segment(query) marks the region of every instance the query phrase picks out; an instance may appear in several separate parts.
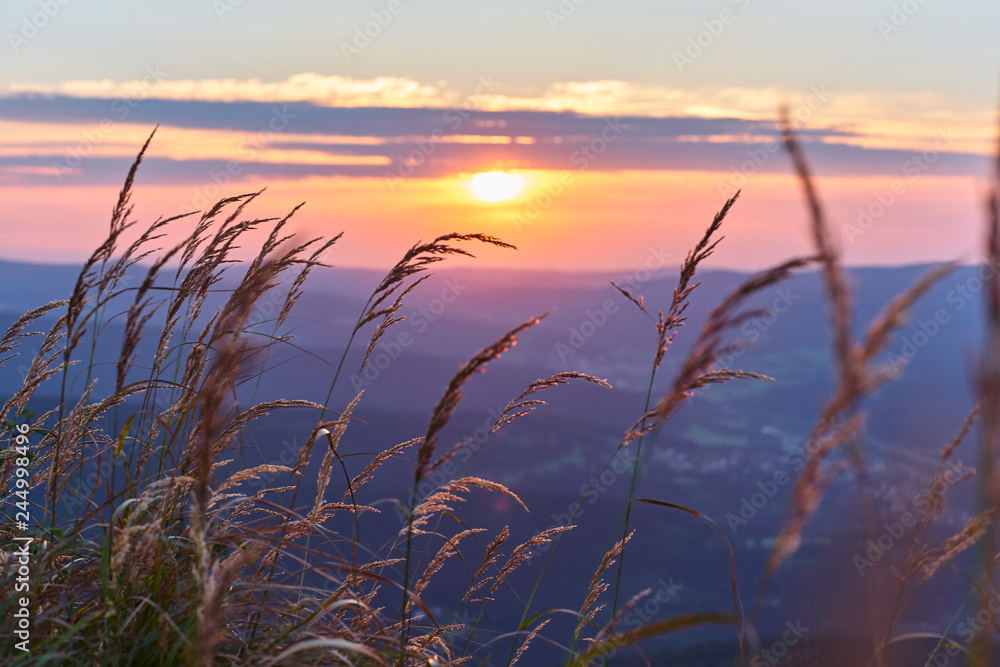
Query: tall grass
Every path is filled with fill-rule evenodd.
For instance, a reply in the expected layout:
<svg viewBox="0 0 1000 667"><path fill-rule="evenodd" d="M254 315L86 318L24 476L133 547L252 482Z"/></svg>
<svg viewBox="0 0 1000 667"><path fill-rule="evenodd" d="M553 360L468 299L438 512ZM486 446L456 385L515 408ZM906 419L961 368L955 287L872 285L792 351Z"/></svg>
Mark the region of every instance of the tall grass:
<svg viewBox="0 0 1000 667"><path fill-rule="evenodd" d="M803 531L833 480L850 469L857 480L870 532L879 522L867 485L863 400L896 376L877 362L913 305L950 267L935 269L886 306L860 339L855 336L852 296L805 155L786 121L783 136L807 201L815 256L791 260L750 277L710 313L665 393L654 396L656 382L698 286L695 275L720 242L719 232L738 195L726 202L682 264L676 287L656 312L651 299L615 286L648 319L655 332L645 401L601 471L625 448L633 461L627 496L609 548L567 609L540 613L533 602L556 550L576 519L512 545L510 527L491 533L457 511L475 488L522 501L506 486L465 472L421 496L420 485L469 443L447 444L444 434L462 400L465 383L510 349L546 315L531 318L487 345L458 370L436 403L423 433L370 454L363 471L351 476L340 452L364 393L341 383L356 338L368 336L358 376L383 336L400 321L403 302L436 263L454 255L471 255L468 244L513 247L485 234L449 234L413 246L374 289L351 329L322 404L290 397L241 405L236 390L243 385L260 388L273 352L293 343L284 326L312 271L328 267L321 259L340 237L301 239L284 231L295 211L280 219L246 217L259 192L225 198L203 213L156 220L142 229L132 215L132 184L150 141L142 147L114 207L107 238L84 264L70 296L27 312L0 339L0 354L8 366L30 336L42 338L19 390L5 402L0 485L23 491L33 520L28 528L18 527L12 508L0 530L5 591L15 590L17 549L30 536L31 655L16 650L13 619L20 597L4 593L0 613L7 619L0 648L5 664L100 665L204 665L349 664L364 665L531 664L532 646L543 640L562 647L567 665L612 664L619 649L641 650L642 640L707 624L732 626L741 664L754 664L761 602L772 578L800 545ZM717 367L717 360L741 348L730 333L760 312L746 305L754 294L813 264L819 267L828 300L837 385L810 436L820 442L793 486L786 521L763 572L751 610L745 613L733 552L723 531L701 512L663 498L638 498L641 451L696 389L736 380L771 381L753 371ZM907 640L894 631L914 591L985 534L989 545L974 589L987 597L992 585L998 488L994 471L1000 335L1000 285L995 274L989 292L989 332L981 401L945 448L894 587L871 590L872 604L892 602L885 624L872 626L872 663L885 664L887 646ZM713 576L731 580L733 606L655 620L639 628L623 629L622 618L650 592L626 590L623 576L635 530L632 512L636 502L695 516L720 535L731 555L731 569ZM984 415L982 512L943 544L924 541L924 532L940 515L948 485L944 468L978 416ZM310 410L314 420L292 465L235 466L243 433L269 413ZM412 483L401 502L405 522L391 543L374 548L360 537L378 508L366 505L362 490L391 460L412 464ZM516 626L489 643L472 642L497 591L544 545L551 545ZM469 572L455 606L472 612L473 623L450 623L436 618L423 600L450 562L461 562ZM611 386L595 376L569 370L531 383L497 418L491 433L545 405L539 394L572 381ZM124 328L111 391L98 382L97 340L118 320ZM248 324L256 302L277 293L282 304L268 334ZM233 254L258 231L267 232L250 262L236 263ZM990 197L990 251L1000 255L997 192ZM137 356L157 314L164 324L150 356ZM549 635L549 624L558 613L573 617L570 636ZM178 244L162 247L162 239L182 223L190 230ZM317 471L313 498L299 494L308 471ZM977 645L977 664L990 664L991 640ZM18 456L15 445L26 437L30 452ZM234 288L222 280L240 273ZM347 390L345 405L330 405Z"/></svg>

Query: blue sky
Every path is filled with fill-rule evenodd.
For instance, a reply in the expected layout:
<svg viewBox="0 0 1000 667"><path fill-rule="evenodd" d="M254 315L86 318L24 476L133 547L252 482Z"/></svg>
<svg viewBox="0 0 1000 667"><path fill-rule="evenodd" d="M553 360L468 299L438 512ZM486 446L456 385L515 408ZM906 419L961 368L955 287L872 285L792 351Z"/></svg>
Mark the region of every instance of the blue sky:
<svg viewBox="0 0 1000 667"><path fill-rule="evenodd" d="M178 0L168 3L151 3L71 0L17 55L6 49L0 85L28 81L53 84L64 80L104 78L123 80L135 78L146 64L159 64L177 78L254 78L277 81L304 71L366 78L390 75L431 83L444 79L461 90L482 75L492 74L521 94L540 92L553 81L615 79L680 86L779 86L798 91L822 80L834 89L933 90L974 102L991 103L996 99L1000 6L984 0L912 0L920 9L885 40L876 25L905 3L859 0L825 3L782 0L688 2L639 0L587 0L579 5L565 1L575 12L551 29L545 11L559 11L559 2L531 0L400 0L403 9L364 52L348 64L337 46L385 6L387 1L335 2L312 0ZM677 73L671 55L727 8L738 18L686 73ZM17 33L25 18L40 10L38 0L7 0L0 9L3 31Z"/></svg>

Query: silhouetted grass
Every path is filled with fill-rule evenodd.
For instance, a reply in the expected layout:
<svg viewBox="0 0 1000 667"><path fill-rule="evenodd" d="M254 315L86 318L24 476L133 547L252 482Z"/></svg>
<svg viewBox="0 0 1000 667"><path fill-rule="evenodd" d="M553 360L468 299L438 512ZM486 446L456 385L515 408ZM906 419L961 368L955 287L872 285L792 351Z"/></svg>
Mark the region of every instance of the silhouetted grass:
<svg viewBox="0 0 1000 667"><path fill-rule="evenodd" d="M456 372L434 407L424 433L375 453L353 478L338 451L364 393L351 386L346 405L331 405L355 339L373 325L359 370L369 363L376 344L401 318L401 306L432 265L477 243L513 248L491 235L454 233L414 245L377 286L356 319L323 404L289 397L241 406L235 394L241 384L261 385L272 350L293 343L282 325L324 254L340 237L301 240L283 230L296 209L280 220L244 217L259 192L222 199L205 213L157 220L125 244L136 225L130 203L134 179L149 142L141 148L114 208L107 238L84 264L70 296L26 313L0 339L0 355L9 363L29 335L43 337L19 391L5 402L0 482L33 518L28 530L17 527L12 509L0 531L6 577L0 611L7 619L0 652L6 664L99 665L198 665L355 664L360 665L531 664L531 646L543 640L562 647L567 666L608 663L642 656L641 641L707 624L730 626L741 664L753 664L761 643L754 626L767 585L801 543L801 536L833 480L849 469L857 480L870 531L878 529L877 511L867 494L863 399L896 376L877 361L917 299L951 267L933 270L887 306L859 339L853 333L853 299L804 154L786 121L783 136L806 197L816 257L791 260L750 277L710 313L664 395L654 396L654 383L698 287L695 274L720 242L719 232L738 195L726 202L680 268L677 285L654 316L652 298L615 287L645 315L656 332L645 402L601 471L625 448L632 448L633 474L612 548L593 565L593 577L579 582L579 599L562 601L560 609L540 612L533 603L550 561L575 519L512 545L508 526L492 535L458 510L474 488L522 500L500 483L464 472L421 497L418 487L467 443L446 444L441 436L462 400L464 384L515 345L524 331L541 323L545 315L531 318L483 348ZM810 436L824 444L811 453L792 490L786 521L762 574L753 609L745 614L735 567L710 575L731 580L733 606L656 619L637 629L622 629L622 618L651 592L625 590L622 577L634 532L630 512L637 501L664 508L664 531L676 509L700 518L729 542L708 516L664 498L635 498L641 447L697 389L734 380L771 380L749 370L716 367L717 360L743 347L730 341L732 332L760 312L745 305L754 294L813 264L818 264L828 298L837 384ZM914 638L896 634L897 623L915 590L986 534L989 547L973 589L988 597L995 560L997 485L994 458L1000 397L1000 283L994 274L988 294L989 329L982 381L982 401L946 446L893 587L869 591L892 609L865 646L873 664L888 664L889 648ZM983 467L984 508L943 544L926 541L926 530L940 515L948 486L944 468L979 415L984 416ZM293 465L233 466L242 432L271 412L311 409L316 419ZM373 548L360 538L377 511L358 494L393 459L412 463L413 483L402 503L406 521L390 543ZM492 598L543 544L552 545L532 589L519 592L525 608L516 628L490 628L496 639L480 644L470 639L487 618ZM463 563L469 577L454 604L477 619L468 627L441 623L422 600L452 561ZM544 405L538 393L576 380L611 387L592 375L569 370L531 383L498 417L490 433ZM25 537L31 537L31 576L25 592L32 615L30 656L15 649L16 553ZM98 395L94 381L96 340L116 318L125 322L113 391ZM247 327L255 303L282 284L288 285L270 335ZM165 323L151 358L135 356L156 312ZM232 254L258 230L268 231L251 262L235 263ZM224 277L240 270L242 277L213 312L205 308ZM159 241L182 219L194 227L179 244L162 248ZM990 200L991 256L1000 255L996 190ZM300 498L304 472L318 459L315 497ZM546 635L557 613L573 617L570 636ZM37 415L28 408L47 391L59 395L58 405ZM809 648L786 664L829 664ZM977 645L978 664L989 664L991 640ZM43 317L60 314L48 331L32 330ZM254 492L248 483L261 478L275 483ZM91 483L85 475L95 464L105 473ZM334 522L352 527L347 535L328 528ZM137 286L131 277L141 265L146 273Z"/></svg>

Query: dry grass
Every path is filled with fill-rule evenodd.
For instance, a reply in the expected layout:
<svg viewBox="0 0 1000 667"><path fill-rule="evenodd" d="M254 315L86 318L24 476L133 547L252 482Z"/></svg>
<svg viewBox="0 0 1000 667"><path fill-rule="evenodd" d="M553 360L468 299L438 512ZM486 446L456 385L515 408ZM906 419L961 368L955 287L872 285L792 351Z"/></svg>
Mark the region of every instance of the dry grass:
<svg viewBox="0 0 1000 667"><path fill-rule="evenodd" d="M546 637L551 618L528 616L545 568L526 598L524 616L502 646L453 639L476 630L496 595L542 546L550 548L546 566L575 518L517 544L506 526L491 536L467 517L454 521L473 489L521 500L507 486L465 473L420 497L417 488L469 443L443 446L444 432L463 399L465 383L510 349L546 315L529 319L481 350L459 369L434 407L424 434L375 453L352 478L339 451L364 395L354 387L340 411L329 406L355 337L372 327L360 368L368 364L377 343L401 319L402 304L435 263L454 255L471 255L463 244L511 245L483 234L448 234L413 246L377 286L358 316L323 404L289 398L240 406L236 388L260 379L270 353L291 340L281 328L324 253L340 236L302 240L283 231L297 208L281 219L247 219L247 208L261 193L225 198L200 215L156 220L137 234L131 204L133 180L150 141L143 145L114 207L107 238L85 263L69 298L31 310L0 337L0 364L15 359L27 336L42 336L21 388L3 405L7 444L16 438L13 424L29 422L32 447L26 482L45 499L32 506L34 549L30 594L34 616L31 658L19 654L7 640L0 649L7 663L196 665L351 664L363 665L530 664L532 645L564 641L567 664L592 664L650 637L708 624L732 625L743 656L760 605L746 618L732 565L732 612L707 611L651 621L639 629L620 631L621 618L650 592L620 591L632 530L629 513L635 500L686 511L719 529L702 513L663 500L634 498L644 437L663 427L695 390L736 379L771 380L752 371L715 367L718 359L741 348L730 333L760 312L746 306L754 294L815 263L819 265L829 306L837 386L819 416L810 438L821 442L794 483L785 523L764 571L756 601L793 552L832 481L846 469L855 472L872 527L878 511L867 498L862 400L896 376L877 362L914 304L950 267L934 270L886 306L861 337L854 336L852 296L804 154L786 121L783 134L807 201L816 256L789 261L750 277L710 313L663 396L653 396L654 380L685 321L699 268L718 246L720 229L738 197L727 200L683 263L676 286L654 317L647 297L617 289L649 318L657 336L645 405L618 445L635 451L623 531L581 588L571 637ZM873 629L876 663L896 637L895 627L914 592L957 555L977 542L987 544L979 585L986 595L992 585L1000 479L994 459L1000 408L1000 281L994 274L988 293L989 333L981 383L983 400L944 449L892 591L881 592L893 605L886 626ZM981 512L951 538L935 543L926 534L942 512L948 486L947 465L977 416L984 421L980 480L986 502ZM267 464L248 469L233 465L244 431L269 414L289 409L314 411L315 423L292 465ZM412 460L414 482L404 505L406 522L391 543L372 549L359 540L365 522L379 510L359 502L359 492L391 461ZM474 623L441 624L422 601L453 562L469 571L456 606L473 613ZM490 433L544 405L538 393L575 381L611 387L601 378L568 370L532 383L501 412ZM114 391L95 394L96 341L116 317L123 321L124 336L114 368ZM261 296L287 285L270 336L248 328L248 319ZM1000 184L990 199L989 249L1000 257ZM314 497L299 503L299 491L318 442L321 450ZM268 232L251 261L236 265L232 254L256 229ZM136 356L157 312L166 322L148 361ZM10 522L0 528L3 564L9 566L20 532ZM164 248L159 243L181 218L193 229L179 244ZM225 274L243 273L215 310L207 312ZM17 476L10 448L0 459L0 482L7 488ZM37 415L27 409L47 391L60 397L57 407ZM42 318L60 314L48 331L33 331ZM979 664L989 664L990 642L980 642ZM13 596L0 601L4 615L15 609ZM353 534L339 535L330 525L353 525ZM92 468L114 471L84 482ZM141 265L147 268L136 286L131 279ZM615 582L605 582L617 562Z"/></svg>

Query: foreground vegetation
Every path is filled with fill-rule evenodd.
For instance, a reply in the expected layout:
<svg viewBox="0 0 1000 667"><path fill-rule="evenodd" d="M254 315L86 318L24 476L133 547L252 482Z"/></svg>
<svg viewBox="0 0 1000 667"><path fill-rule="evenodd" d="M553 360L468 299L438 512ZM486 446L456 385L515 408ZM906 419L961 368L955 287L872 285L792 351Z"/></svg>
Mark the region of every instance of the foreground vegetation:
<svg viewBox="0 0 1000 667"><path fill-rule="evenodd" d="M292 344L283 327L310 274L339 237L300 240L284 231L289 220L245 218L257 193L223 199L199 217L177 216L138 229L131 215L132 183L149 141L131 169L113 212L108 237L85 264L70 298L28 311L0 339L7 373L27 335L41 336L40 351L29 362L21 389L5 402L0 482L8 492L0 538L6 580L0 610L5 619L0 651L6 664L100 665L329 664L387 665L532 664L531 647L544 639L563 647L567 665L599 664L641 649L641 640L706 624L729 625L743 664L764 664L755 627L768 584L800 544L802 531L832 481L847 470L865 480L863 400L899 374L880 360L911 306L949 267L933 270L893 302L856 338L851 294L803 154L786 122L784 137L808 202L815 256L795 259L751 277L712 311L666 392L658 397L652 389L695 292L697 269L711 256L735 197L726 202L682 264L676 287L658 311L641 295L618 288L650 321L657 334L645 402L604 467L624 450L633 462L624 525L589 581L580 581L579 598L559 602L576 610L539 613L533 603L549 562L575 519L514 545L507 528L491 534L456 508L475 488L521 500L497 482L461 474L424 492L432 473L453 462L467 442L451 443L441 435L458 408L465 383L516 344L521 332L542 322L543 315L526 320L472 357L445 387L423 433L372 454L363 470L352 477L339 452L363 393L353 389L345 405L330 405L350 375L359 376L382 337L399 321L403 301L436 263L478 244L510 247L484 234L450 234L413 246L377 286L357 319L323 404L292 398L239 405L235 388L259 385L274 349ZM809 266L819 268L828 297L837 385L808 438L814 443L792 488L787 517L748 609L731 568L732 608L658 619L635 629L621 621L650 591L623 590L621 573L628 566L634 502L695 515L726 540L724 532L696 509L636 495L641 450L693 391L722 382L770 380L748 371L717 367L717 361L740 348L728 335L757 312L746 305L754 294ZM893 586L875 592L890 608L872 632L871 664L888 664L888 646L907 641L895 629L913 592L977 541L984 554L969 589L989 604L997 537L995 509L1000 498L995 458L1000 401L1000 278L994 273L987 292L988 333L980 382L982 398L954 440L945 446ZM925 538L944 505L949 465L958 444L982 414L979 480L983 507L960 532L941 544ZM267 464L241 470L233 454L247 426L275 411L311 409L315 422L292 465ZM401 506L406 521L394 540L375 549L358 539L376 509L358 502L362 490L390 460L412 466L412 488ZM488 625L491 597L532 557L541 563L518 627L497 629L495 642L471 642L471 630ZM422 599L441 579L441 569L459 559L468 569L460 624L436 618ZM492 432L542 406L545 393L571 381L608 385L600 378L570 370L532 383L497 417ZM116 320L125 324L112 392L94 383L96 339ZM256 302L279 293L280 308L268 332L249 322ZM253 261L235 266L231 255L256 229L269 232ZM1000 257L997 189L989 199L989 257ZM992 632L982 632L969 653L976 665L992 664ZM154 315L166 322L149 358L136 355ZM555 613L572 613L576 630L569 636L549 636L546 627ZM183 242L163 249L158 241L181 219L196 224ZM243 276L216 310L207 308L222 279L238 269ZM309 461L319 461L315 497L298 495ZM347 368L355 337L366 340L361 368ZM18 633L25 608L30 614L30 655L17 648L27 635ZM958 651L942 627L937 652ZM869 502L869 532L877 538L877 513ZM55 326L35 332L38 323L54 315ZM59 395L58 405L47 408L46 395ZM129 278L140 268L146 276L137 284Z"/></svg>

